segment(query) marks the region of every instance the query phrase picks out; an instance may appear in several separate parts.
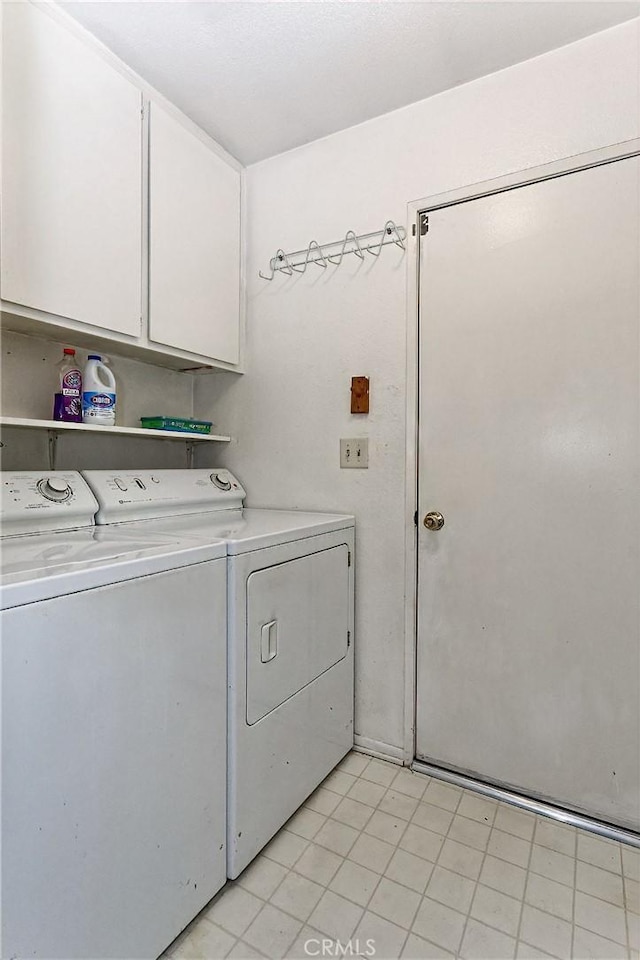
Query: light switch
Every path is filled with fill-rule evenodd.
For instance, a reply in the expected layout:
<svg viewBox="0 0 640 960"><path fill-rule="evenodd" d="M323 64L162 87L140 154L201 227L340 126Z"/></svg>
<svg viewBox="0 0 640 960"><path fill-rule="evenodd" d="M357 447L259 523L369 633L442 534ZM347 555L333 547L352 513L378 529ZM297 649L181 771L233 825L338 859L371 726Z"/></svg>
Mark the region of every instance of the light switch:
<svg viewBox="0 0 640 960"><path fill-rule="evenodd" d="M349 439L340 439L340 468L346 468L367 469L369 464L368 449L368 438L353 438Z"/></svg>

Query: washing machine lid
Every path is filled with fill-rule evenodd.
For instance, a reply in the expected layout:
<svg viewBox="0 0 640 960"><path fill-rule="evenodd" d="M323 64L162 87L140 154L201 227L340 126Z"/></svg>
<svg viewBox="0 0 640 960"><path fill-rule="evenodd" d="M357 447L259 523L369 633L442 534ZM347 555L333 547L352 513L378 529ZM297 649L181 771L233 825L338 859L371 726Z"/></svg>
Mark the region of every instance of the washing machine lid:
<svg viewBox="0 0 640 960"><path fill-rule="evenodd" d="M197 539L221 538L227 542L227 552L231 556L353 527L355 523L354 516L269 509L250 508L243 510L217 511L114 525L114 529L126 529L131 533L162 533Z"/></svg>
<svg viewBox="0 0 640 960"><path fill-rule="evenodd" d="M12 537L3 540L0 563L0 608L4 609L166 571L226 556L226 544L221 540L204 541L184 540L166 535L135 535L109 528L89 528L76 530Z"/></svg>

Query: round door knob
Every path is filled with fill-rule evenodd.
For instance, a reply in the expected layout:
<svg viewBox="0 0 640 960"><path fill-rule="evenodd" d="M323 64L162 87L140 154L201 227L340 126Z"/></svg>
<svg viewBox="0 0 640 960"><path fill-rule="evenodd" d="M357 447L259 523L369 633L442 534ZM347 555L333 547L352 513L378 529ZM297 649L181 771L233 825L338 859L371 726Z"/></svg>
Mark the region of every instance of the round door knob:
<svg viewBox="0 0 640 960"><path fill-rule="evenodd" d="M444 518L442 514L436 511L431 511L426 514L424 518L424 525L428 530L437 531L441 529L444 525Z"/></svg>

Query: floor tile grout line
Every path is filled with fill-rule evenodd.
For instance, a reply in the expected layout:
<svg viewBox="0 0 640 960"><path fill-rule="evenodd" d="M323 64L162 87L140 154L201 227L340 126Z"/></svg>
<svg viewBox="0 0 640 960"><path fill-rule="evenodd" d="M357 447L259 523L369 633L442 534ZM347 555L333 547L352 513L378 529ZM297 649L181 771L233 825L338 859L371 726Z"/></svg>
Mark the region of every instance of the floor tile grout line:
<svg viewBox="0 0 640 960"><path fill-rule="evenodd" d="M408 826L413 821L404 821L403 818L395 817L379 809L379 807L374 808L368 807L371 811L370 815L362 827L357 827L352 823L350 824L345 821L338 820L331 814L326 818L350 827L361 833L365 833L370 836L392 845L398 845ZM374 834L367 832L367 828L376 813L380 813L391 818L399 821L404 824L404 828L398 840L395 844L391 841L385 839ZM354 800L353 798L345 797L342 799L350 799L355 803L359 803L363 806L369 806L361 801ZM333 813L339 808L337 806ZM385 798L383 797L380 802Z"/></svg>
<svg viewBox="0 0 640 960"><path fill-rule="evenodd" d="M487 855L489 855L488 848L491 832L494 828L500 830L500 832L506 833L510 836L512 836L518 839L523 840L525 839L515 834L512 834L507 831L502 830L501 828L495 826L495 822L497 815L498 811L502 805L509 809L513 806L509 804L503 804L499 801L494 804L494 811L492 820L491 825L491 830L489 836L487 840L487 847L484 851L480 851L476 848L472 847L468 844L465 844L460 841L456 840L455 842L460 843L461 847L462 846L468 847L469 849L483 854L482 862L480 868L480 873L477 878L474 882L474 891L472 899L472 904L476 893L477 887L479 884L480 880L479 880ZM419 857L427 862L433 863L434 867L440 865L439 862L440 854L444 845L444 841L449 838L448 836L452 826L455 818L458 814L458 809L461 803L464 796L468 794L475 796L472 792L462 789L457 803L455 808L452 812L446 808L438 808L446 810L452 814L452 820L450 825L447 831L444 835L440 835L443 841L439 852L437 860L435 862L427 860L427 858ZM466 917L467 922L470 915L469 911L465 914L446 904L443 904L439 901L435 900L428 896L428 891L429 881L425 890L422 895L422 899L426 898L434 902L453 910L461 915ZM496 927L489 923L484 924L491 929L501 934L506 935L504 931ZM472 879L462 874L458 873L458 871L452 870L448 867L444 868L442 869L446 869L453 873L466 879ZM524 842L528 842L530 847L529 858L530 859L533 847L533 836L532 839ZM507 861L500 857L498 857L494 854L490 854L505 863L509 863L510 865L514 865L511 861ZM418 800L418 804L421 802L425 802L423 798L424 798L424 793L423 797ZM555 919L560 919L551 914L547 915ZM378 806L384 800L384 795L379 802ZM393 786L392 783L388 789L392 789ZM407 825L413 822L413 820L407 822ZM464 937L464 929L463 931L462 940ZM428 831L434 833L436 831ZM472 821L475 822L482 822L480 821ZM466 922L465 923L465 931L466 929ZM546 913L548 911L541 911ZM464 818L467 819L473 819L471 818ZM410 799L416 799L415 797ZM512 899L518 899L517 897ZM535 832L535 826L534 829ZM415 917L414 920L415 923Z"/></svg>
<svg viewBox="0 0 640 960"><path fill-rule="evenodd" d="M590 929L578 923L574 925L578 930L581 930L591 935L595 936L612 944L612 945L627 950L627 945L619 941L614 939L610 936L606 936L599 932Z"/></svg>
<svg viewBox="0 0 640 960"><path fill-rule="evenodd" d="M455 954L456 958L458 955L463 943L474 898L477 887L487 853L485 849L477 878L474 882L474 889L469 907L465 914L446 904L441 904L441 902L433 899L432 897L428 897L428 893L429 885L433 877L433 872L432 874L426 888L422 898L423 900L426 898L430 900L434 903L438 903L458 913L465 918L465 920L461 934ZM453 813L452 819L448 829L444 837L436 860L434 864L434 868L440 866L440 858L445 845L446 840L449 838L449 834L459 807L463 798L467 792L463 789L461 789L461 793ZM494 810L491 829L493 829L493 825L497 812L498 807L496 803ZM451 870L449 871L466 879L471 879L463 874L459 874L457 871ZM463 844L459 841L454 841L460 844L462 846L470 846L467 844ZM449 870L449 868L442 866L441 869ZM491 830L487 839L487 848L488 844ZM474 849L476 848L469 847L469 849Z"/></svg>
<svg viewBox="0 0 640 960"><path fill-rule="evenodd" d="M220 925L211 920L206 915L214 903L221 901L229 883L233 884L236 882L227 880L225 884L202 908L198 913L173 940L165 949L164 953L175 944L181 944L197 929L201 922L206 920L211 924L217 927ZM235 935L229 933L230 937ZM228 933L225 929L224 933ZM172 950L172 954L176 951Z"/></svg>
<svg viewBox="0 0 640 960"><path fill-rule="evenodd" d="M578 835L576 831L574 838L574 861L573 880L572 903L572 910L571 915L572 919L571 940L571 957L575 957L575 942L576 920L576 899L578 864L578 860L577 856L578 850Z"/></svg>
<svg viewBox="0 0 640 960"><path fill-rule="evenodd" d="M314 841L312 839L307 842L307 846L305 848L291 865L292 866L287 867L283 864L278 864L285 868L287 872L272 893L268 900L264 901L264 906L270 905L275 909L279 910L287 916L302 924L303 926L308 925L308 920L316 908L316 907L326 892L335 892L330 890L329 884L322 883L316 879L312 879L296 871L295 868L298 863ZM316 903L311 909L306 919L302 921L297 917L288 911L273 903L272 899L285 881L291 873L295 873L295 875L315 883L323 888L323 892ZM338 867L328 882L332 882L340 868ZM300 931L298 931L289 946L294 942ZM254 922L262 911L262 908L254 919L250 923ZM328 850L328 848L323 847L319 844L315 844L322 849ZM346 860L346 857L341 857L342 861ZM334 851L329 850L330 853L334 853ZM270 861L273 862L278 863L278 861ZM339 854L335 854L336 856L340 856Z"/></svg>
<svg viewBox="0 0 640 960"><path fill-rule="evenodd" d="M368 905L371 901L381 882L385 874L379 874L378 879L375 885L364 906L361 904L351 900L346 896L343 898L352 903L356 903L356 905L362 908L364 913L368 909ZM364 869L371 869L367 868L353 860L349 861L348 853L342 858L344 863L348 861L355 864L356 866L360 866ZM339 867L331 881L332 883L333 881L342 867ZM364 831L364 827L359 831L360 837ZM349 851L350 853L357 841L354 842ZM377 871L370 871L377 874ZM341 893L339 896L343 896ZM330 890L330 887L327 888ZM332 892L336 891L329 891Z"/></svg>
<svg viewBox="0 0 640 960"><path fill-rule="evenodd" d="M545 956L550 958L550 960L558 960L558 958L544 950L531 944L524 940L518 939L516 943L516 955L517 953L518 947L521 943L524 946L537 951ZM567 960L571 960L571 958L567 958Z"/></svg>
<svg viewBox="0 0 640 960"><path fill-rule="evenodd" d="M630 925L629 912L627 908L626 885L624 873L624 867L621 844L618 847L618 854L620 862L620 866L622 881L622 895L624 916L626 939L626 944L627 956L631 958L631 946Z"/></svg>
<svg viewBox="0 0 640 960"><path fill-rule="evenodd" d="M257 948L246 942L241 938L239 938L236 945L239 944L246 947L251 950L255 950L262 958L266 956Z"/></svg>
<svg viewBox="0 0 640 960"><path fill-rule="evenodd" d="M385 811L380 811L380 805L387 794L388 791L392 789L394 783L397 778L399 771L394 777L394 778L389 785L385 787L385 791L380 799L380 800L375 808L374 807L371 815L364 826L360 830L360 835L366 832L366 827L369 823L375 813L376 812L380 812L385 813ZM393 819L402 821L405 823L405 825L398 839L396 844L389 844L395 847L394 851L385 867L385 871L388 867L395 854L399 849L401 849L399 845L411 821L404 821L403 818L396 817ZM372 891L364 907L365 912L369 910L369 907L374 897L376 892L380 886L384 878L390 880L383 871L379 876L378 881ZM402 947L403 947L410 933L411 927L409 927L405 938ZM362 779L362 775L366 770L370 764L367 765L357 779ZM381 916L381 915L372 910L371 912L376 916ZM420 901L416 909L416 915L420 905ZM356 864L361 866L365 869L371 869L369 868L364 868L364 865L360 864ZM389 918L381 917L382 919L387 920ZM418 804L420 803L420 799L418 797ZM381 839L383 838L378 838L374 837L374 839ZM349 852L353 849L352 845ZM367 836L372 836L371 834L367 834ZM352 863L356 863L356 861L351 861ZM400 885L404 887L403 883L398 885ZM348 856L343 859L347 860ZM413 919L415 921L415 913ZM387 815L392 816L391 813ZM357 802L363 802L361 801L354 801ZM369 780L364 782L370 782ZM387 840L382 842L388 842ZM376 870L371 872L377 872ZM387 922L393 922L392 920ZM409 887L405 889L410 889Z"/></svg>
<svg viewBox="0 0 640 960"><path fill-rule="evenodd" d="M550 916L551 918L569 923L573 923L573 919L568 921L563 915L557 913L553 913L549 910L530 902L526 898L527 891L530 878L538 878L548 882L557 884L571 891L575 894L575 890L569 885L555 879L536 872L529 867L526 872L525 885L524 904ZM573 904L571 916L573 917Z"/></svg>
<svg viewBox="0 0 640 960"><path fill-rule="evenodd" d="M328 884L322 884L317 880L313 881L324 887L325 892L330 892L339 896L358 907L362 907L362 904L357 901L351 899L348 895L341 893L337 893L331 886L343 864L347 862L352 863L358 866L362 866L354 861L349 861L347 857L342 857L343 863L335 872L332 876ZM382 875L378 875L378 880L367 902L368 904L379 884L379 880L382 879ZM305 878L305 875L297 873L296 875ZM296 872L294 867L291 872Z"/></svg>
<svg viewBox="0 0 640 960"><path fill-rule="evenodd" d="M269 902L263 900L260 908L256 914L252 919L247 925L240 936L244 937L253 923L257 920L264 910L268 903ZM222 927L223 931L226 928ZM220 923L216 925L221 926ZM241 939L238 936L237 939ZM224 932L229 932L228 930Z"/></svg>
<svg viewBox="0 0 640 960"><path fill-rule="evenodd" d="M332 820L338 823L342 823L361 833L366 833L368 827L376 813L381 813L395 820L399 820L405 823L405 830L407 825L407 821L402 821L402 817L394 817L383 810L379 810L378 807L367 807L371 812L364 824L360 827L356 827L353 823L349 823L345 820L337 820L333 815L341 804L338 805L333 812L327 819ZM344 797L343 799L352 801L352 803L357 803L366 808L368 805L359 800L354 800L350 797ZM377 840L384 840L384 837L378 837L373 833L368 833L367 836L376 837ZM388 840L385 840L385 843L392 843Z"/></svg>
<svg viewBox="0 0 640 960"><path fill-rule="evenodd" d="M525 870L524 885L522 896L520 912L516 936L516 953L518 944L521 940L522 926L529 880L531 874L530 867L533 855L535 834L537 829L537 816L534 822L534 828L530 845L527 866Z"/></svg>
<svg viewBox="0 0 640 960"><path fill-rule="evenodd" d="M409 795L402 794L402 792L396 788L394 792L398 793L402 796L407 796L411 800L417 800L416 807L409 820L404 821L404 818L397 816L393 818L397 820L401 820L406 824L396 844L388 844L395 847L394 852L391 857L385 868L386 871L391 860L397 851L401 849L400 843L406 832L409 826L413 821L413 817L419 806L421 802L424 802L423 798L427 788L432 781L432 778L426 776L425 778L427 782L425 786L425 790L420 797L416 798ZM416 908L411 924L407 930L400 952L403 948L412 932L416 917L418 913L428 887L429 882L428 880L425 888L425 892L419 895L420 899ZM376 916L380 916L384 920L393 923L393 921L389 921L387 917L382 917L373 910L369 910L369 906L377 890L380 886L383 879L390 879L383 873L379 877L378 883L377 883L368 900L364 910L372 913ZM393 790L393 784L397 778L398 774L397 773L393 781L386 787L380 799L376 805L373 809L373 812L379 811L385 813L386 811L380 810L380 805L385 798L389 790ZM464 797L464 791L461 791L460 796L456 805L456 811L461 801L463 795ZM370 822L371 816L364 827L360 829L360 834L364 833L366 829L366 825ZM366 766L362 772L357 779L363 779L362 774L367 768ZM454 810L451 822L452 824L455 817L455 812ZM353 845L355 845L355 841L351 848L349 852L353 849ZM419 858L424 859L427 863L432 861L426 861L426 858ZM348 854L347 856L343 859L348 859ZM355 801L360 802L364 803L364 801ZM389 816L393 816L392 814L388 814ZM406 885L399 884L404 887ZM350 861L355 863L357 861ZM407 887L406 887L406 889L412 889ZM429 831L433 833L435 831ZM367 836L371 836L369 833ZM387 840L382 842L388 842ZM364 781L367 782L372 782L370 781ZM374 838L377 839L382 839L380 838ZM448 829L452 826L450 825ZM397 926L401 925L395 924ZM444 845L444 838L443 843Z"/></svg>
<svg viewBox="0 0 640 960"><path fill-rule="evenodd" d="M623 898L625 918L625 924L627 940L627 954L630 959L631 956L631 945L630 922L629 914L632 912L627 907L627 879L623 874ZM622 861L622 849L620 853ZM624 865L622 862L623 870L624 870Z"/></svg>
<svg viewBox="0 0 640 960"><path fill-rule="evenodd" d="M363 908L362 904L352 900L349 897L342 894L337 894L335 890L332 890L330 885L333 881L337 875L341 867L338 867L334 874L332 876L328 883L329 884L318 884L322 886L325 892L330 892L334 893L334 895L342 897L349 902L360 908L364 911L368 910L369 905L374 896L376 891L380 885L381 882L385 877L384 873L378 875L378 880L376 884L368 898ZM323 847L322 844L316 843L316 846L320 847L323 849L328 849L332 853L341 858L343 862L343 864L349 860L348 855L357 841L357 837L351 845L349 849L346 854L340 854L326 847ZM299 876L305 877L301 874L299 874L295 871L295 867L304 854L305 851L302 851L300 855L288 870L290 872L295 872ZM315 843L315 838L324 825L320 826L314 835L314 837L309 840L307 844ZM369 819L365 825L361 828L358 831L359 836L363 834L366 826L371 818L370 816ZM341 821L337 821L332 818L331 813L325 817L325 822L330 819L337 823L341 823ZM286 877L285 875L280 883L274 892L271 896L273 897L284 881L285 881ZM307 918L303 923L307 923L310 917L315 909L315 906L310 912ZM381 798L379 802L380 803L386 794L387 790L391 789L391 785L387 788L385 788L385 792ZM375 813L378 808L379 804L375 808L371 808L372 812L371 816ZM351 860L350 862L360 866L364 865L359 864L355 861ZM362 778L361 774L355 778L357 780ZM370 805L365 804L361 801L354 801L355 802L359 802L366 806ZM398 849L398 845L401 838L399 838L398 844L395 845L396 849ZM374 912L376 911L371 911L377 916L381 916L378 914ZM283 910L288 916L292 915ZM343 799L347 796L345 795L340 797ZM318 883L318 880L312 881ZM373 835L367 834L368 837ZM388 918L380 917L383 919L387 919ZM370 871L376 873L378 871ZM332 812L335 812L336 807ZM365 781L366 782L373 782L371 781ZM348 823L347 826L351 826ZM308 849L308 845L305 849ZM269 901L271 903L271 897ZM400 818L394 818L397 819L402 819ZM375 839L381 839L379 838L374 838ZM363 868L366 869L371 869L369 868ZM354 799L353 797L349 799ZM298 919L297 917L293 919ZM387 922L392 922L391 920ZM304 878L309 879L311 878ZM403 886L405 885L400 884ZM395 924L398 926L400 925ZM408 821L407 824L408 827ZM404 836L404 830L403 833ZM319 898L322 899L322 897ZM310 809L312 808L307 808ZM406 826L405 829L406 831ZM356 829L358 828L353 828ZM387 841L382 841L385 842ZM275 862L277 861L272 861ZM386 878L389 879L391 878ZM411 888L406 888L409 889ZM282 908L277 908L280 909Z"/></svg>
<svg viewBox="0 0 640 960"><path fill-rule="evenodd" d="M267 906L271 906L273 909L278 910L302 925L300 927L288 944L283 957L285 957L289 949L295 941L298 936L305 925L307 921L302 921L298 918L276 906L269 901L263 901L263 905L256 915L248 925L241 936L237 938L239 940L244 937L250 928L264 911ZM247 941L248 945L262 953L262 951ZM284 882L285 877L282 882Z"/></svg>
<svg viewBox="0 0 640 960"><path fill-rule="evenodd" d="M626 943L624 944L610 936L607 936L599 931L591 930L579 923L574 919L574 926L607 940L620 946L624 946L630 952L630 944L628 914L626 907L621 907L617 904L582 890L579 890L576 885L574 892L574 902L578 893L582 894L591 898L606 906L611 907L624 913L625 919Z"/></svg>
<svg viewBox="0 0 640 960"><path fill-rule="evenodd" d="M411 921L407 927L404 927L400 924L371 909L370 905L375 893L380 886L383 880L387 879L391 882L396 882L383 875L382 875L374 891L372 892L365 910L370 912L384 920L406 930L406 936L402 946L404 947L406 940L410 934L422 901L424 895L418 894L419 899L416 907L413 913Z"/></svg>
<svg viewBox="0 0 640 960"><path fill-rule="evenodd" d="M342 894L338 894L336 891L331 889L330 884L332 883L339 872L343 864L347 862L347 861L353 863L357 866L364 866L361 864L359 864L355 861L349 861L348 855L357 841L358 838L355 839L351 845L349 849L346 854L342 855L336 853L337 856L340 856L343 862L340 867L336 870L328 884L325 888L325 892L329 892L344 899L348 902L356 906L362 910L362 914L355 926L353 933L355 933L365 913L369 910L369 906L373 898L383 879L385 879L384 874L378 874L378 879L364 905L358 902L351 900L349 897ZM360 828L353 828L358 830L358 836L360 836L364 833L365 829L371 818L378 808L376 806L372 811L371 815L365 824ZM310 912L305 923L309 920L315 909L315 906ZM369 806L360 801L358 801L353 798L348 798L353 800L353 802L360 803L366 806ZM376 916L381 916L374 911L370 911ZM381 799L381 801L389 788L385 787L385 793ZM357 779L362 779L362 773L356 778ZM330 814L326 819L333 819ZM340 823L341 821L334 820L333 822ZM366 766L362 772L367 769L368 765ZM380 918L385 920L388 918L382 917ZM369 781L365 780L365 782L372 782L374 781ZM318 832L323 828L319 828L317 832ZM369 871L372 872L377 873L377 871ZM318 846L322 846L321 844L317 844ZM364 867L362 869L370 869ZM322 896L318 902L319 903L322 898ZM368 837L372 835L367 834ZM375 837L374 837L374 839L380 839ZM329 848L322 848L325 849L331 849ZM397 923L396 926L400 926ZM336 807L333 812L335 812ZM283 880L284 883L284 877ZM408 931L407 934L408 937ZM404 946L404 940L403 943Z"/></svg>
<svg viewBox="0 0 640 960"><path fill-rule="evenodd" d="M456 951L456 957L462 948L470 919L474 919L471 915L480 880L488 852L488 848L491 835L493 831L499 807L497 803L494 809L486 845L476 880L474 882L474 886L462 931L457 950Z"/></svg>
<svg viewBox="0 0 640 960"><path fill-rule="evenodd" d="M297 920L300 919L272 902L273 898L280 889L284 883L292 873L295 873L294 866L307 850L309 845L314 841L310 840L308 845L291 867L285 868L287 871L282 879L275 888L266 902L272 905L275 909L279 909L284 913L292 917ZM299 876L303 879L309 879L311 878L306 878L301 874L296 874L294 875ZM315 908L315 906L310 909L308 917L309 917ZM322 898L323 894L321 894L318 902ZM306 923L306 920L299 922ZM314 883L318 881L310 881ZM317 885L321 886L323 885L319 884Z"/></svg>
<svg viewBox="0 0 640 960"><path fill-rule="evenodd" d="M574 889L576 893L582 893L593 898L598 900L602 903L617 907L619 909L625 909L611 900L607 900L600 896L582 889L575 885L575 887L565 882L554 877L550 877L535 870L531 870L532 874L551 881L569 889ZM577 864L586 862L575 859L575 872L577 876ZM618 875L609 872L611 876L617 877ZM597 865L587 864L589 866L595 866ZM565 854L564 856L569 856Z"/></svg>

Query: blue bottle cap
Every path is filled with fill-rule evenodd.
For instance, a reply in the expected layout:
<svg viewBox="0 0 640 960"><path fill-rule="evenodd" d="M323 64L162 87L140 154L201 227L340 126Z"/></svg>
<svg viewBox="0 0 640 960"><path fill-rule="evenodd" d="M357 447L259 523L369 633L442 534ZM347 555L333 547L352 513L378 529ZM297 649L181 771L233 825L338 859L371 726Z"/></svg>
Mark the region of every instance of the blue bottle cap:
<svg viewBox="0 0 640 960"><path fill-rule="evenodd" d="M93 359L97 360L101 360L101 356L99 355L88 355L88 360L92 360Z"/></svg>

